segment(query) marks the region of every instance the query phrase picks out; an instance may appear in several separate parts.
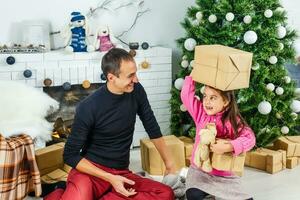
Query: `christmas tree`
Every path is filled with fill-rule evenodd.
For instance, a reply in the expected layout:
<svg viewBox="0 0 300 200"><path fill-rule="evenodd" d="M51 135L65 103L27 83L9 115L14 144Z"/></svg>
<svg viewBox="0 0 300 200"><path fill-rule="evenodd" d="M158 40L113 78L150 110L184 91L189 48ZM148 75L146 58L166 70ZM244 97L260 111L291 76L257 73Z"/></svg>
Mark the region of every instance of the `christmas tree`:
<svg viewBox="0 0 300 200"><path fill-rule="evenodd" d="M177 40L179 46L183 52L180 69L176 76L172 92L172 97L170 101L172 114L171 117L171 129L173 134L178 135L189 135L193 137L195 134L195 130L193 121L184 107L181 102L180 93L184 77L190 74L193 67L194 60L194 49L196 45L200 45L219 44L239 49L253 53L253 58L249 88L236 91L238 105L242 115L255 133L258 147L262 147L268 145L281 135L293 135L300 134L296 131L300 121L297 112L300 112L300 101L296 100L296 96L299 91L295 87L295 82L289 77L284 65L288 62L294 62L295 52L293 46L293 42L296 37L296 32L287 26L287 14L282 7L278 0L196 0L196 5L188 8L187 16L182 23L182 25L186 31L186 36ZM202 85L197 85L196 95L201 96L200 89Z"/></svg>

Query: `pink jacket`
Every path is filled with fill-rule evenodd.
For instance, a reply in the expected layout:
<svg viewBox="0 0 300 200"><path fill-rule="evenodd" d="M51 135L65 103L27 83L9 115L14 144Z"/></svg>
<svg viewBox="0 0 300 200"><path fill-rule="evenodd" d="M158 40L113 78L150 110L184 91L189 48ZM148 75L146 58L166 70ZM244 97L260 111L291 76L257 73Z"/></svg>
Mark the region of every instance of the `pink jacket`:
<svg viewBox="0 0 300 200"><path fill-rule="evenodd" d="M205 127L206 123L212 122L216 124L217 132L217 138L230 139L234 150L233 153L234 155L238 155L243 152L249 151L254 147L255 143L255 136L253 132L250 127L244 127L240 132L240 136L234 139L233 129L229 121L225 123L225 129L223 127L221 119L223 112L217 114L213 116L207 115L203 107L202 101L195 97L195 82L193 81L191 76L186 76L181 93L181 99L184 105L192 117L196 125L196 132ZM233 174L228 171L222 171L214 169L210 174L221 176L230 176ZM200 138L198 134L196 134L194 146L191 159L191 163L194 167L196 165L193 163L195 151L198 144L199 144Z"/></svg>

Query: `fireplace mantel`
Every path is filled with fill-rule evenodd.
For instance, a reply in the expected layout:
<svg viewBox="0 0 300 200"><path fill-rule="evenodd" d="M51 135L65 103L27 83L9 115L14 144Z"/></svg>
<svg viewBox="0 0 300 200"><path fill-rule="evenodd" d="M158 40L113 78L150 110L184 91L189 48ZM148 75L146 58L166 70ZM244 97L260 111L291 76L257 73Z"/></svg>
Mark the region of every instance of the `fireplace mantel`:
<svg viewBox="0 0 300 200"><path fill-rule="evenodd" d="M73 85L81 84L86 80L92 83L106 83L101 78L102 73L100 63L104 53L97 52L87 53L67 53L63 51L51 51L51 52L31 54L0 54L0 80L11 80L23 82L34 87L41 88L45 87L45 79L51 80L51 86L60 86L67 82ZM145 88L152 108L160 126L163 134L169 134L170 116L170 107L168 102L171 97L170 93L172 81L171 68L171 59L172 51L168 48L156 47L145 50L137 50L135 58L138 68L138 76L140 81ZM139 139L146 137L146 133L141 123L137 116L137 121L134 135L133 146L139 146ZM147 61L150 65L147 69L141 67L141 62Z"/></svg>

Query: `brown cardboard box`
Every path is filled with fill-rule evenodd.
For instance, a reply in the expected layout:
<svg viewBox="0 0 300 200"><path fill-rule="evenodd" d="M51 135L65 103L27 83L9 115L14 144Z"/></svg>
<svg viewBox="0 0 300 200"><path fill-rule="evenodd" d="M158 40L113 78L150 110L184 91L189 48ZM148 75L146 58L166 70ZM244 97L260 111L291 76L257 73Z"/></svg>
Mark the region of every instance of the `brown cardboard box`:
<svg viewBox="0 0 300 200"><path fill-rule="evenodd" d="M274 143L274 147L277 149L281 149L286 151L287 153L287 157L300 156L300 136L285 136L278 138Z"/></svg>
<svg viewBox="0 0 300 200"><path fill-rule="evenodd" d="M141 139L140 142L141 156L142 168L150 174L155 175L160 175L164 174L165 166L162 159L161 158L159 153L150 139ZM178 170L185 166L184 145L183 142L173 135L168 135L170 136L164 136L163 138L174 159L176 168Z"/></svg>
<svg viewBox="0 0 300 200"><path fill-rule="evenodd" d="M193 70L191 74L193 80L210 86L224 91L237 89L244 88L248 88L249 84L252 61L252 53L220 45L201 45L195 47L195 54L194 58L195 62Z"/></svg>
<svg viewBox="0 0 300 200"><path fill-rule="evenodd" d="M184 143L185 154L185 158L187 158L191 156L192 155L192 151L194 143L193 139L185 136L179 136L181 137L177 137Z"/></svg>
<svg viewBox="0 0 300 200"><path fill-rule="evenodd" d="M276 151L268 149L263 148L259 148L254 151L248 152L246 154L245 165L251 167L266 171L272 174L280 171L286 168L286 151L280 150Z"/></svg>
<svg viewBox="0 0 300 200"><path fill-rule="evenodd" d="M288 159L287 157L286 164L286 168L291 169L292 169L298 165L298 157L289 157Z"/></svg>
<svg viewBox="0 0 300 200"><path fill-rule="evenodd" d="M245 157L245 153L243 153L237 156L233 156L232 153L219 154L213 153L212 154L212 167L218 170L231 171L236 173L234 174L239 174L241 175L244 169Z"/></svg>
<svg viewBox="0 0 300 200"><path fill-rule="evenodd" d="M64 145L65 143L61 142L63 143L59 143L52 145L48 146L44 148L36 150L35 153L36 160L40 173L41 177L42 176L59 168L62 168L63 166L63 153Z"/></svg>
<svg viewBox="0 0 300 200"><path fill-rule="evenodd" d="M47 184L54 183L60 181L66 181L67 179L68 174L72 168L64 163L63 160L63 155L64 145L65 143L61 142L63 143L59 143L51 145L41 149L36 150L35 153L38 167L40 171L42 183L49 183Z"/></svg>

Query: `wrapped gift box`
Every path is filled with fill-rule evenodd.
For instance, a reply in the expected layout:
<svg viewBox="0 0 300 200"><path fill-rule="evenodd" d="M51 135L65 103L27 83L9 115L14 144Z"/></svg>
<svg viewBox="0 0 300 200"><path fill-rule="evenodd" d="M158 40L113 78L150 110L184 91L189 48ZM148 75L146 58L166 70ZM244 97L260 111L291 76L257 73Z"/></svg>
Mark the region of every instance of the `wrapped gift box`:
<svg viewBox="0 0 300 200"><path fill-rule="evenodd" d="M41 149L36 150L35 153L37 164L40 171L42 183L49 183L47 184L54 183L60 181L66 181L69 172L72 168L64 163L63 160L63 155L64 145L65 143L61 142L63 143L59 143L51 145Z"/></svg>
<svg viewBox="0 0 300 200"><path fill-rule="evenodd" d="M272 174L280 171L286 168L286 151L282 150L280 150L276 151L264 148L259 148L254 151L248 152L246 154L245 165L251 167L266 171L267 172Z"/></svg>
<svg viewBox="0 0 300 200"><path fill-rule="evenodd" d="M221 154L212 153L212 167L218 170L229 171L231 171L240 176L243 174L245 159L245 153L243 153L237 156L235 156L231 153L227 153Z"/></svg>
<svg viewBox="0 0 300 200"><path fill-rule="evenodd" d="M194 81L225 91L243 88L248 88L249 86L250 75L252 63L252 58L253 54L248 52L221 45L201 45L195 47L195 54L194 59L195 63L191 75Z"/></svg>
<svg viewBox="0 0 300 200"><path fill-rule="evenodd" d="M185 160L187 161L188 159L188 162L186 162L186 166L189 166L190 163L189 160L192 154L192 151L194 143L193 139L190 138L185 136L182 136L178 137L184 144Z"/></svg>
<svg viewBox="0 0 300 200"><path fill-rule="evenodd" d="M291 169L292 169L298 165L298 157L289 157L288 159L287 157L286 164L286 168Z"/></svg>
<svg viewBox="0 0 300 200"><path fill-rule="evenodd" d="M150 174L153 175L162 175L164 174L165 166L163 161L161 158L159 153L150 139L141 139L140 142L141 156L142 168ZM183 167L185 167L185 166L184 143L175 136L174 135L170 135L168 136L164 136L163 138L169 151L170 151L175 163L176 169L179 170Z"/></svg>
<svg viewBox="0 0 300 200"><path fill-rule="evenodd" d="M277 149L281 149L286 151L287 153L287 157L289 157L300 156L300 136L285 136L278 138L274 143L274 148Z"/></svg>

